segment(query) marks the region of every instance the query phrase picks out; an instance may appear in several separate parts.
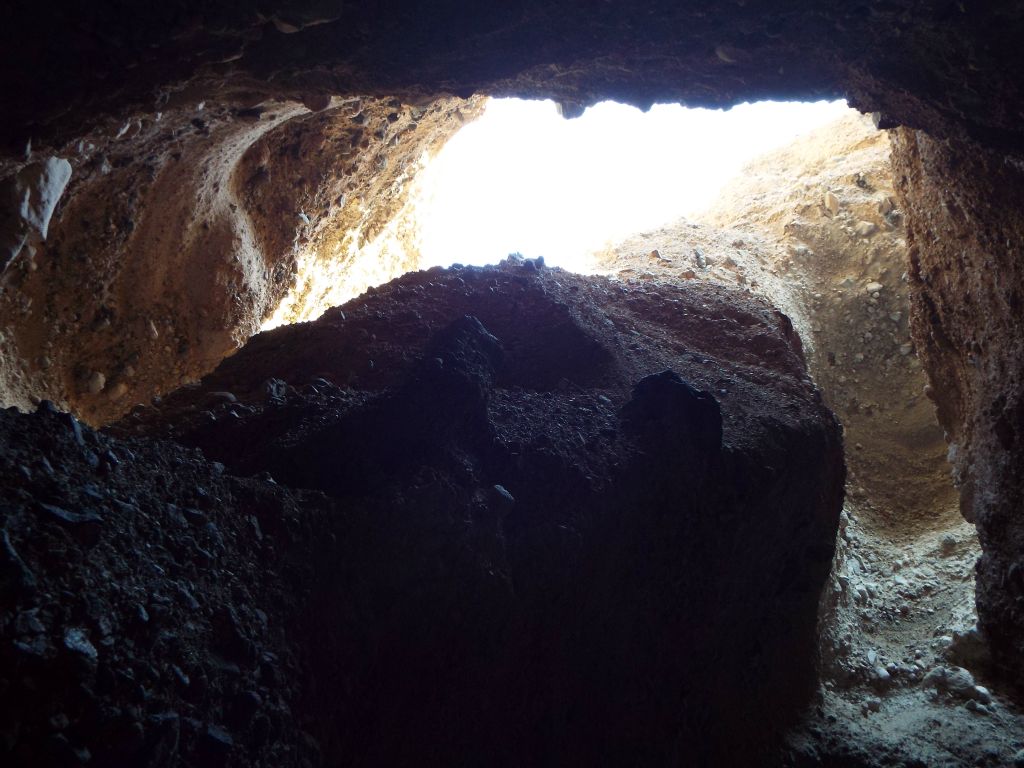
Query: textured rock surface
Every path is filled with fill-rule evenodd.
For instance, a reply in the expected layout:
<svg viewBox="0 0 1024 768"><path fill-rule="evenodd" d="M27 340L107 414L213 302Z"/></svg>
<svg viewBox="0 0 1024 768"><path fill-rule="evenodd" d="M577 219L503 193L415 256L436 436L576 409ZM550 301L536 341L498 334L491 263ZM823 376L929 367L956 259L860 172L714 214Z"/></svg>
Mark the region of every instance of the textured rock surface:
<svg viewBox="0 0 1024 768"><path fill-rule="evenodd" d="M1024 392L1021 381L1024 374L1024 275L1021 258L1024 224L1017 201L1024 199L1024 168L1019 161L969 145L939 141L917 132L902 130L893 135L894 170L909 225L914 335L932 383L930 391L949 442L949 454L964 516L977 524L984 554L977 568L977 596L980 625L990 641L998 662L1011 670L1016 680L1024 680L1024 617L1020 605L1024 592L1024 518L1020 517L1024 499Z"/></svg>
<svg viewBox="0 0 1024 768"><path fill-rule="evenodd" d="M370 264L360 263L359 249L373 240L402 204L407 183L424 152L433 150L478 109L477 103L446 99L416 110L389 99L350 99L313 113L299 103L261 102L251 94L230 104L168 104L159 115L136 115L122 123L107 124L61 149L75 173L47 239L12 263L0 295L0 328L5 328L0 399L28 408L30 396L50 398L94 422L109 421L132 406L204 374L247 339L284 302L280 315L313 314L414 266L369 256ZM336 267L329 285L315 284L308 277L328 261ZM31 162L16 175L19 189L30 190L20 180L43 165Z"/></svg>
<svg viewBox="0 0 1024 768"><path fill-rule="evenodd" d="M895 198L888 134L874 129L867 117L850 116L749 165L701 220L769 238L773 251L760 290L779 306L794 306L794 321L808 350L808 365L827 402L844 424L852 493L878 506L877 526L902 531L932 531L946 523L953 498L945 445L931 402L923 395L927 379L910 338L909 283L904 215Z"/></svg>
<svg viewBox="0 0 1024 768"><path fill-rule="evenodd" d="M837 424L807 379L797 338L784 318L759 300L709 286L658 289L576 276L524 262L493 269L432 270L403 277L313 322L261 334L202 382L118 423L116 435L168 435L241 473L269 472L280 485L322 490L362 516L339 541L334 563L321 577L331 584L305 630L316 643L314 687L308 694L328 763L398 764L428 754L458 762L678 762L687 754L711 761L767 749L812 690L817 597L831 560L844 473Z"/></svg>
<svg viewBox="0 0 1024 768"><path fill-rule="evenodd" d="M980 553L976 531L960 514L934 406L925 395L926 376L909 341L910 290L902 209L894 204L889 135L875 130L868 119L851 115L749 164L698 223L685 221L632 237L602 255L602 265L650 284L711 281L765 296L788 313L808 352L808 366L825 399L843 423L848 469L847 490L832 574L824 594L820 631L821 675L815 703L787 736L786 766L846 765L851 766L920 765L949 767L1010 764L1024 736L1024 724L1010 679L993 669L975 622L974 567ZM989 690L989 696L946 684L950 666L968 668ZM856 231L857 223L868 221L877 229L865 238Z"/></svg>
<svg viewBox="0 0 1024 768"><path fill-rule="evenodd" d="M273 0L264 3L224 2L212 7L198 0L173 0L156 5L58 7L17 5L0 45L5 59L0 87L9 103L2 135L20 151L26 139L75 131L96 112L108 114L132 105L146 107L184 82L211 100L231 87L248 87L267 95L314 100L321 94L363 93L402 97L447 92L465 96L476 90L509 95L550 96L564 103L568 115L602 97L643 105L665 100L716 107L764 97L847 97L863 111L881 111L887 120L1021 148L1024 140L1018 112L1024 79L1018 46L1023 10L1012 0L993 0L978 8L949 0L852 3L835 0L753 0L709 6L697 0L605 3L526 0L495 5L443 2L427 5L401 0L385 3L342 3L335 0Z"/></svg>
<svg viewBox="0 0 1024 768"><path fill-rule="evenodd" d="M194 450L155 441L118 441L95 433L66 414L45 407L31 416L0 410L0 740L0 762L9 766L299 765L316 756L292 711L300 702L302 649L291 630L308 605L306 595L314 581L314 542L332 528L329 503L319 495L284 489L266 480L233 477Z"/></svg>

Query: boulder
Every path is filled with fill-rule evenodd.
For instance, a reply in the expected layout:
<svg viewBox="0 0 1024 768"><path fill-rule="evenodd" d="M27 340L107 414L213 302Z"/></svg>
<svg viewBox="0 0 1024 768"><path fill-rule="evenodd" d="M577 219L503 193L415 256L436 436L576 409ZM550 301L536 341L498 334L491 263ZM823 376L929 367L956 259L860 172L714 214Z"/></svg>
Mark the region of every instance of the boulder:
<svg viewBox="0 0 1024 768"><path fill-rule="evenodd" d="M762 755L805 703L813 689L817 604L833 553L844 478L840 428L807 376L798 338L785 317L758 298L710 285L642 286L509 261L497 268L436 269L404 276L308 323L262 333L203 381L119 422L113 434L170 437L226 465L230 473L268 476L281 485L325 492L346 511L345 525L318 540L309 555L317 574L296 638L309 662L304 711L330 765L346 762L387 765L432 759L451 764L674 764L691 759L707 764ZM211 392L231 392L235 398L210 405Z"/></svg>

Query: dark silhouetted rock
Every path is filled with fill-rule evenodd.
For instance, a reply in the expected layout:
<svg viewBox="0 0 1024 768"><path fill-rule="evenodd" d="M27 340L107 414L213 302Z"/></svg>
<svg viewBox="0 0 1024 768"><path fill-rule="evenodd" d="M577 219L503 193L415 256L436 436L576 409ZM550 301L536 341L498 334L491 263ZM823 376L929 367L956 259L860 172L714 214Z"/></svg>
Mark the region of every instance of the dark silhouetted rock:
<svg viewBox="0 0 1024 768"><path fill-rule="evenodd" d="M308 661L303 712L328 764L394 765L425 760L453 764L667 764L747 759L769 749L813 690L817 599L830 565L844 478L839 428L807 377L798 341L786 319L758 299L705 285L651 288L545 269L527 272L511 261L500 268L436 270L401 277L313 323L263 333L206 379L119 423L113 434L164 435L198 448L236 474L271 474L283 486L321 490L340 501L346 517L309 544L316 580L289 584L309 600L294 639ZM271 541L288 539L268 508L250 508ZM232 391L238 400L201 411L214 391ZM277 380L278 397L267 400L263 382Z"/></svg>

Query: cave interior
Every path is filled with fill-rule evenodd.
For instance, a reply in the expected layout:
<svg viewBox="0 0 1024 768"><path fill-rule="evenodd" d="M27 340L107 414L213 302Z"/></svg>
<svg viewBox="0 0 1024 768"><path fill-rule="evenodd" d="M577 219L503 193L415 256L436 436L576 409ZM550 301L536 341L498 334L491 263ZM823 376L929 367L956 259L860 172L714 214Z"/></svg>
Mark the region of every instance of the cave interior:
<svg viewBox="0 0 1024 768"><path fill-rule="evenodd" d="M0 680L0 762L20 766L663 765L1024 766L1024 213L1024 2L933 0L666 2L583 0L489 4L289 0L41 5L15 0L0 31ZM514 255L496 265L419 268L413 184L426 159L485 111L490 97L553 100L568 121L600 101L721 108L762 100L844 100L857 112L753 163L703 216L632 236L598 254L592 274L577 274ZM595 162L629 163L628 137Z"/></svg>

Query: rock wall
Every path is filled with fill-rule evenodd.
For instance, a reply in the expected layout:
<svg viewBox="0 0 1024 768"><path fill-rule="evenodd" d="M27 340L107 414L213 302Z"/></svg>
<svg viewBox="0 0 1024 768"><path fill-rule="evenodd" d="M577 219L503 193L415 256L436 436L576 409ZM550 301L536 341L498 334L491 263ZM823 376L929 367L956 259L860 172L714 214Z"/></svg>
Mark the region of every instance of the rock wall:
<svg viewBox="0 0 1024 768"><path fill-rule="evenodd" d="M1020 516L1024 494L1024 396L1021 389L1024 366L1024 316L1022 310L1024 275L1021 259L1024 225L1017 201L1024 199L1024 166L1019 159L988 151L972 144L941 141L916 131L902 130L893 134L893 153L897 187L908 219L914 336L931 381L929 392L949 441L949 455L964 517L977 523L983 554L977 568L977 599L980 625L999 661L1019 680L1024 678L1024 618L1019 605L1023 590L1021 554L1024 550L1024 519Z"/></svg>
<svg viewBox="0 0 1024 768"><path fill-rule="evenodd" d="M925 390L928 381L911 339L905 215L895 196L888 132L877 130L866 117L851 115L749 165L700 220L766 236L771 244L759 290L781 307L795 306L794 321L809 350L809 366L828 403L844 423L852 495L879 507L880 527L929 529L942 519L953 498L946 463L946 445Z"/></svg>
<svg viewBox="0 0 1024 768"><path fill-rule="evenodd" d="M359 266L359 250L383 228L403 202L408 180L425 152L433 150L479 110L481 101L441 100L417 109L392 100L350 98L341 103L319 102L317 113L295 102L274 103L236 94L234 102L170 104L157 115L138 115L118 125L108 124L57 151L72 177L44 240L37 236L12 261L3 275L0 316L5 354L0 369L3 402L28 408L30 397L52 399L93 422L106 422L132 407L207 372L254 333L275 310L287 318L312 315L365 289L368 279L358 277L361 269L379 281L407 271L412 263L384 262L374 253L371 267ZM309 277L326 260L342 271L329 286L312 286ZM27 163L14 179L44 164Z"/></svg>
<svg viewBox="0 0 1024 768"><path fill-rule="evenodd" d="M951 0L851 3L834 0L746 0L709 6L698 0L600 3L572 0L556 3L528 0L470 7L450 0L425 6L406 0L351 4L330 0L272 0L260 4L175 0L161 5L16 6L3 32L0 90L8 101L2 136L19 153L29 138L51 144L54 137L76 135L99 114L115 114L127 108L160 108L153 103L187 84L212 102L233 87L249 87L266 95L298 100L357 93L399 97L409 101L442 93L466 96L474 92L556 98L570 115L601 98L642 105L677 100L697 106L725 106L744 99L847 96L861 110L882 113L881 119L954 136L969 135L995 146L1024 148L1024 134L1018 116L1024 70L1017 52L1023 11L1014 0L995 0L977 8Z"/></svg>

